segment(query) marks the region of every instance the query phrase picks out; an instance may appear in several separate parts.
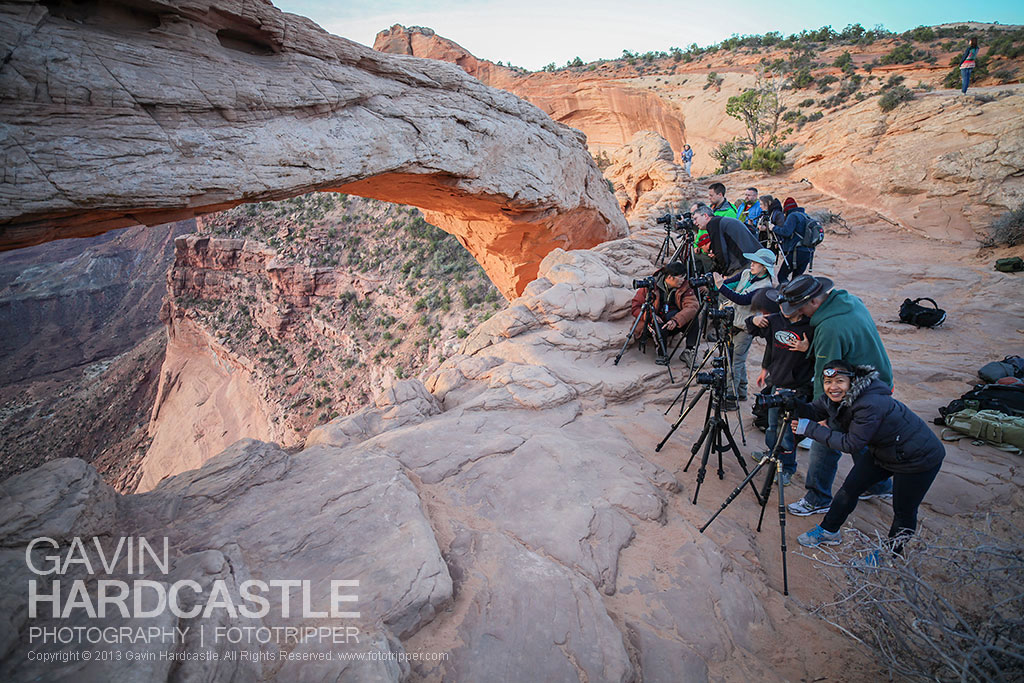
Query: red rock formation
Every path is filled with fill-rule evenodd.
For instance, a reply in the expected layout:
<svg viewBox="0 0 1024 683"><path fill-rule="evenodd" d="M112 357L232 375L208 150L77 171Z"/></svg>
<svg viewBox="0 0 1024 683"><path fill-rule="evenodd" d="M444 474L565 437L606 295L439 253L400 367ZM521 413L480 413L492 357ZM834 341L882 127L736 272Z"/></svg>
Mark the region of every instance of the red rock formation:
<svg viewBox="0 0 1024 683"><path fill-rule="evenodd" d="M246 201L283 198L315 190L337 190L426 207L475 254L506 297L521 292L553 245L584 248L625 234L626 225L578 133L556 123L528 103L479 83L460 70L442 63L389 56L324 32L307 19L282 13L268 3L204 0L165 6L129 0L115 10L104 5L22 4L0 6L0 43L14 46L0 75L0 119L7 133L0 143L7 171L0 187L0 247L8 249L62 237L90 235L124 225L161 223L227 208Z"/></svg>
<svg viewBox="0 0 1024 683"><path fill-rule="evenodd" d="M534 73L524 74L476 57L455 42L437 35L430 28L394 26L377 34L374 49L393 54L403 54L454 63L485 84L506 90L526 99L546 112L555 120L583 131L592 152L609 151L627 143L636 132L647 130L655 131L667 139L675 150L681 150L686 140L686 127L682 112L671 103L646 89L592 75Z"/></svg>

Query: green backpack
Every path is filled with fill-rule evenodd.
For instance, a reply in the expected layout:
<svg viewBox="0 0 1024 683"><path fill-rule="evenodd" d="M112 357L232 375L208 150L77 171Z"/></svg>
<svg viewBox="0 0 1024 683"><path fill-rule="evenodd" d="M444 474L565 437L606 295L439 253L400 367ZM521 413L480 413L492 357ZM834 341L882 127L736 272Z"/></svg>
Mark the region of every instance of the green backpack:
<svg viewBox="0 0 1024 683"><path fill-rule="evenodd" d="M998 259L995 263L995 269L1002 272L1019 272L1024 270L1024 260L1020 257L1009 257Z"/></svg>
<svg viewBox="0 0 1024 683"><path fill-rule="evenodd" d="M1012 416L993 410L981 410L966 409L945 415L946 425L958 433L947 436L948 429L943 431L942 438L947 441L955 441L968 436L987 443L1008 452L1019 454L1024 450L1024 417Z"/></svg>

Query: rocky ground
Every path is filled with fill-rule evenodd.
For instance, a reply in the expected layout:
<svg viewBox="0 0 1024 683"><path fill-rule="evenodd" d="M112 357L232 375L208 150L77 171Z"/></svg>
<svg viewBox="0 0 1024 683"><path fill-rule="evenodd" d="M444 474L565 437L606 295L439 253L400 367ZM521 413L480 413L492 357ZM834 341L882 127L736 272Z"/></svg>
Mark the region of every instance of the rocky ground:
<svg viewBox="0 0 1024 683"><path fill-rule="evenodd" d="M791 598L782 597L777 530L770 512L763 533L754 532L758 510L748 495L740 496L704 535L696 532L740 479L738 466L727 460L724 481L710 473L693 505L694 471L681 471L702 421L690 417L659 454L653 449L671 424L663 412L676 391L664 370L634 349L612 365L626 329L630 279L649 271L660 234L646 232L587 251L553 252L542 264L540 278L518 299L469 334L459 352L421 381L400 380L370 407L313 431L303 451L290 455L271 445L242 441L198 470L170 478L148 494L125 497L113 508L99 485L68 461L8 482L5 489L22 511L5 523L9 539L49 529L47 505L67 507L55 490L81 490L78 518L63 531L170 535L176 576L237 581L257 570L263 576L315 577L315 595L325 595L327 577L360 577L361 632L376 651L449 652L445 663L412 662L407 674L416 680L566 679L648 680L864 678L879 675L876 661L805 611L831 591L814 559L792 551L789 560ZM866 300L893 359L898 397L926 417L968 387L979 364L1008 353L1024 322L1017 276L994 272L989 259L899 230L873 217L847 209L849 236L829 235L814 268ZM922 527L940 532L962 514L1018 508L1022 481L1014 456L964 442L948 446L946 464L922 509ZM932 295L951 315L939 330L921 330L891 323L904 296ZM303 676L400 680L402 667L327 662L301 668ZM891 513L886 502L861 503L850 524L866 531L886 527ZM781 184L767 189L840 212L844 207L804 186ZM264 664L235 675L283 679L299 675L291 664ZM25 658L20 646L11 642L3 672L18 678L34 675L31 668L10 668ZM790 544L813 520L789 518ZM746 417L747 453L761 444ZM83 671L96 677L111 673L102 662ZM799 495L801 478L786 493Z"/></svg>

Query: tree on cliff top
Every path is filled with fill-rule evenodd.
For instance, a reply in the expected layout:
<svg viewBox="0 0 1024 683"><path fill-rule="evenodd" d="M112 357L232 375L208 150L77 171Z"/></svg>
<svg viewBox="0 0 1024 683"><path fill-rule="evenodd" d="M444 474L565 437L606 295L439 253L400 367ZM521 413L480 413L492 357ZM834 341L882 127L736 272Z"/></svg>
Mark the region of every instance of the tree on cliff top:
<svg viewBox="0 0 1024 683"><path fill-rule="evenodd" d="M745 126L747 135L744 144L752 150L758 147L776 147L779 142L779 125L784 108L781 104L780 93L783 83L783 79L771 76L763 65L758 71L754 89L747 90L740 95L730 97L726 106L726 114L741 121Z"/></svg>

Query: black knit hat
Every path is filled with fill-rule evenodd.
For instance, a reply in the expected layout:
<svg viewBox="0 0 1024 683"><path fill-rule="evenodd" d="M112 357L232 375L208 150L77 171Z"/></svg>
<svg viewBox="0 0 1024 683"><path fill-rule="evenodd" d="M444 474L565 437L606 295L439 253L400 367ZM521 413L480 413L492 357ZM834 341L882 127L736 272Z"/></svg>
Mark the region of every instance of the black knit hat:
<svg viewBox="0 0 1024 683"><path fill-rule="evenodd" d="M666 265L661 269L663 273L667 275L678 276L685 275L687 270L686 265L679 261L675 261Z"/></svg>
<svg viewBox="0 0 1024 683"><path fill-rule="evenodd" d="M757 313L762 312L770 314L779 312L780 307L773 295L777 296L778 292L772 288L763 288L755 291L752 298L751 305L751 310Z"/></svg>

